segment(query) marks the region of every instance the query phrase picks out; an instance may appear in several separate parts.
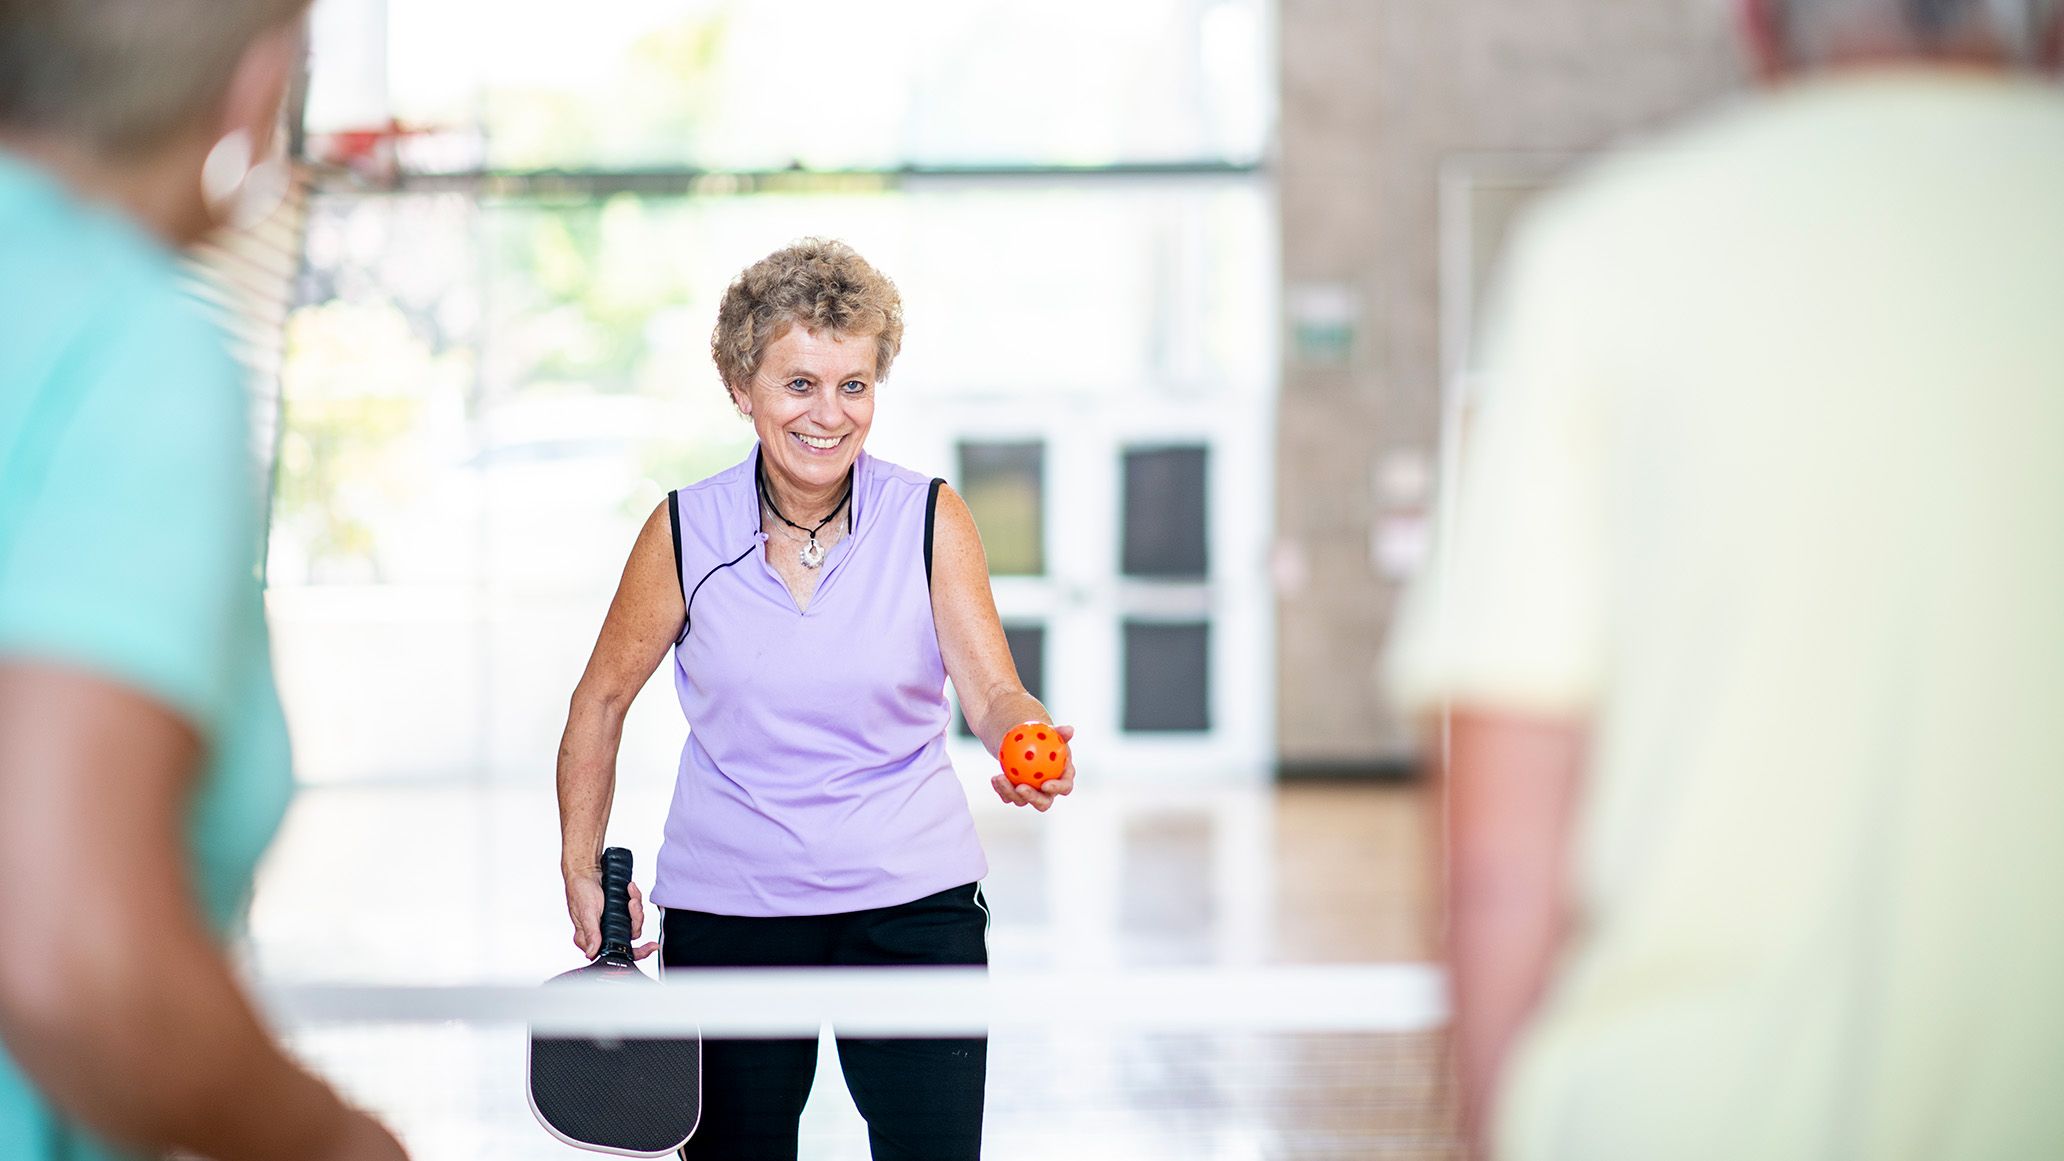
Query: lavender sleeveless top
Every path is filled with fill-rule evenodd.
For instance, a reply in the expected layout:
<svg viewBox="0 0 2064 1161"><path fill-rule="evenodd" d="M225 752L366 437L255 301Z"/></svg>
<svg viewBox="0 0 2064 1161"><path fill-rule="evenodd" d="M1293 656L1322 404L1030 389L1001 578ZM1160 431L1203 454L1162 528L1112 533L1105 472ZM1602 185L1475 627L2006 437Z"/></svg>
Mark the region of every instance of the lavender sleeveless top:
<svg viewBox="0 0 2064 1161"><path fill-rule="evenodd" d="M828 914L899 904L984 877L987 867L964 793L944 749L950 714L923 556L930 479L862 453L855 466L851 533L828 551L818 589L803 613L766 557L755 480L757 446L744 462L677 493L681 576L688 603L688 629L673 651L675 686L689 726L650 897L661 906L743 916Z"/></svg>

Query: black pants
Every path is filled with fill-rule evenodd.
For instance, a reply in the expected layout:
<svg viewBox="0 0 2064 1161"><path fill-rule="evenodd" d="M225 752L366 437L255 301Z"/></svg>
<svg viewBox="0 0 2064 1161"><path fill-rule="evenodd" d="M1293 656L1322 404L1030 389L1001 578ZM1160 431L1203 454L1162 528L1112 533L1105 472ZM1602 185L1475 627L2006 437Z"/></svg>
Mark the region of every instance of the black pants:
<svg viewBox="0 0 2064 1161"><path fill-rule="evenodd" d="M702 967L987 965L987 915L978 884L967 884L897 906L821 916L741 917L665 908L660 955L664 969ZM847 1086L867 1124L874 1161L975 1161L980 1155L987 1039L866 1039L838 1037L837 1050ZM814 1039L707 1040L704 1046L702 1119L682 1154L693 1161L795 1161L799 1121L816 1069L818 1041Z"/></svg>

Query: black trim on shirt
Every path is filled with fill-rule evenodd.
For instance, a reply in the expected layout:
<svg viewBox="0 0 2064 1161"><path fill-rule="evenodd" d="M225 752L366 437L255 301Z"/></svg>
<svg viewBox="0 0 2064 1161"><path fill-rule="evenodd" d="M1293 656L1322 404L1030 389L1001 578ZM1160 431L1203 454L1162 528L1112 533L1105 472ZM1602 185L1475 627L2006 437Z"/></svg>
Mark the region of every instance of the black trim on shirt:
<svg viewBox="0 0 2064 1161"><path fill-rule="evenodd" d="M687 595L683 573L683 551L679 513L678 490L668 492L668 506L677 584L681 589L685 607L687 600Z"/></svg>
<svg viewBox="0 0 2064 1161"><path fill-rule="evenodd" d="M939 491L946 481L942 478L935 478L931 480L926 504L923 549L923 557L928 590L931 584L936 512Z"/></svg>

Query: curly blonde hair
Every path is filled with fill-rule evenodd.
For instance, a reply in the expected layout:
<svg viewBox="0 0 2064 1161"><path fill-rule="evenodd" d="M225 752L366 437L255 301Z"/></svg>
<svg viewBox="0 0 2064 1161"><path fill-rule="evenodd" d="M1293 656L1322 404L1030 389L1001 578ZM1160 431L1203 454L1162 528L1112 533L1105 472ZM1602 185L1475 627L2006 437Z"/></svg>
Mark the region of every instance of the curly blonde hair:
<svg viewBox="0 0 2064 1161"><path fill-rule="evenodd" d="M876 342L876 378L885 379L901 344L903 328L901 299L895 285L843 241L806 237L750 265L731 282L722 299L711 341L712 356L727 389L745 390L767 346L791 325L841 336L873 335Z"/></svg>

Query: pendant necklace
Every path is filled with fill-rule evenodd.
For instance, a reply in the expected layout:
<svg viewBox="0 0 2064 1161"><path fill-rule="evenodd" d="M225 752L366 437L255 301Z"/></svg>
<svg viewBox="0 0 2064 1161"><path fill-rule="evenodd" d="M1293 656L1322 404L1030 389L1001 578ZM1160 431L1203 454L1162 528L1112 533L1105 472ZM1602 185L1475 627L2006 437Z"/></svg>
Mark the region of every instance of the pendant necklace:
<svg viewBox="0 0 2064 1161"><path fill-rule="evenodd" d="M806 534L808 539L798 556L799 563L806 568L815 569L821 566L826 552L818 541L818 534L845 508L851 497L853 476L849 469L846 489L831 511L815 527L807 528L787 518L775 505L761 465L756 473L756 481L761 499L770 513L790 527ZM849 517L848 534L852 530Z"/></svg>

